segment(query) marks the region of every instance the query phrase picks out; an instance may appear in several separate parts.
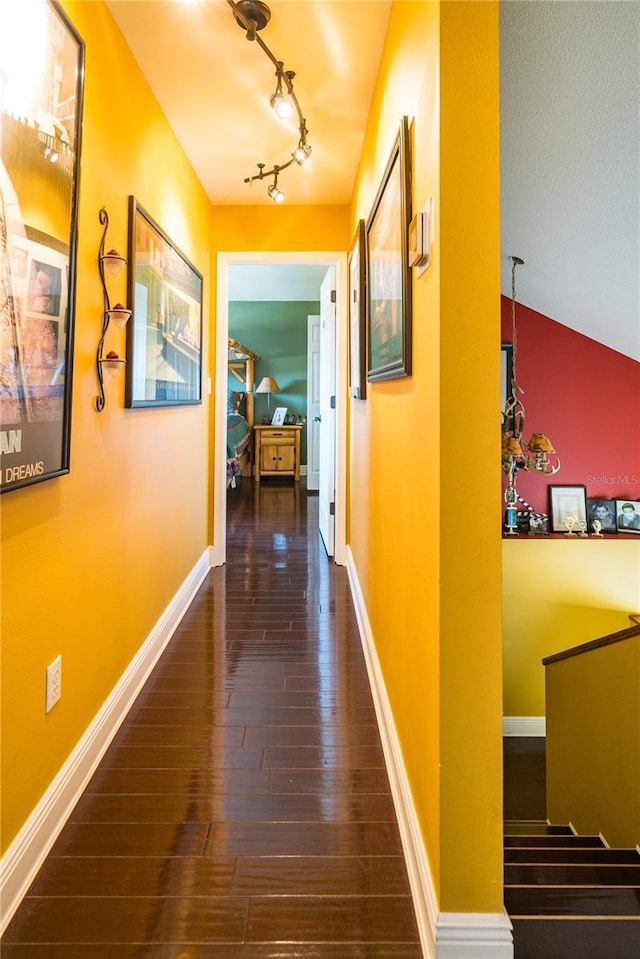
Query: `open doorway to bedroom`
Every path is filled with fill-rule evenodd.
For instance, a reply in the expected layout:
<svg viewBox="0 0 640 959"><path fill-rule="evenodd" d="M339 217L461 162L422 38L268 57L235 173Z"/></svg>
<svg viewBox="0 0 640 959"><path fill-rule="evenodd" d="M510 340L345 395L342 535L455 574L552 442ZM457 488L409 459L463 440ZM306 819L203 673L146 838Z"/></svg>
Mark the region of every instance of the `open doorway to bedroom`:
<svg viewBox="0 0 640 959"><path fill-rule="evenodd" d="M239 459L244 483L255 483L255 449L278 408L289 434L296 435L298 466L305 495L309 460L309 437L319 439L324 427L308 396L308 364L313 362L310 352L310 317L321 315L321 297L327 299L327 286L320 292L328 272L332 276L336 302L332 306L335 328L331 338L331 374L335 404L331 414L336 437L330 441L336 460L332 465L331 492L326 481L321 485L320 498L331 499L333 544L331 552L336 563L344 563L345 515L346 354L346 253L339 252L318 253L218 254L217 285L214 482L213 565L222 565L227 559L227 497L234 493L228 472L227 434L237 426L239 442L252 447L251 462L245 452ZM244 403L242 412L250 427L251 439L242 441L240 417L227 414L241 397ZM325 336L325 359L328 353Z"/></svg>

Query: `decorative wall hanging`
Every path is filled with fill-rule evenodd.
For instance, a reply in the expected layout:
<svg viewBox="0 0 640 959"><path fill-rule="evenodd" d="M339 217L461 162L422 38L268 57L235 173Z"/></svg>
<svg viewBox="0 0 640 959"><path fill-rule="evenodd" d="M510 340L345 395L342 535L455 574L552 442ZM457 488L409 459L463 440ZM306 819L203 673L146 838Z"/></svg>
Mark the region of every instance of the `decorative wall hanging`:
<svg viewBox="0 0 640 959"><path fill-rule="evenodd" d="M134 313L127 327L127 374L125 401L128 408L155 406L198 404L202 399L202 276L137 201L131 195L129 215L129 284L128 301Z"/></svg>
<svg viewBox="0 0 640 959"><path fill-rule="evenodd" d="M411 165L409 131L409 119L404 116L366 226L367 337L368 343L368 381L377 381L411 375L412 347L411 322L412 317L411 278L408 262L408 234L411 217Z"/></svg>
<svg viewBox="0 0 640 959"><path fill-rule="evenodd" d="M366 345L366 279L365 268L366 260L365 245L366 241L364 220L359 220L349 259L349 386L350 394L353 398L362 400L366 398L366 376L367 372Z"/></svg>
<svg viewBox="0 0 640 959"><path fill-rule="evenodd" d="M104 386L104 371L114 376L123 367L126 361L118 356L117 351L111 350L105 355L104 350L106 337L111 321L118 328L124 327L131 315L131 311L118 302L112 308L107 283L107 276L116 276L127 262L114 248L105 253L105 243L109 222L107 210L102 208L99 214L99 219L104 228L99 248L98 259L98 266L103 292L103 315L102 328L96 355L96 366L99 385L99 393L95 401L96 410L101 413L106 405Z"/></svg>
<svg viewBox="0 0 640 959"><path fill-rule="evenodd" d="M71 397L75 292L78 191L85 46L58 3L36 0L28 4L9 4L2 28L2 74L0 192L0 465L0 490L4 492L69 473Z"/></svg>

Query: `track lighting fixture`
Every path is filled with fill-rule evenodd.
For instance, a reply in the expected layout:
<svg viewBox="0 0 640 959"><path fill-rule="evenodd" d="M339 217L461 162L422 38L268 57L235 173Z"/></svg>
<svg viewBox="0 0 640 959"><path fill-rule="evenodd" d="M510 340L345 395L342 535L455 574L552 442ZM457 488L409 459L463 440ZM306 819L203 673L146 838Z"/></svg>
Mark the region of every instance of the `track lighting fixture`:
<svg viewBox="0 0 640 959"><path fill-rule="evenodd" d="M258 34L270 20L271 14L269 7L261 0L226 0L233 11L236 21L246 32L246 38L257 43L273 64L276 70L276 90L270 98L270 105L280 119L286 119L296 112L298 119L299 141L289 160L282 164L274 164L272 168L265 171L265 163L257 163L259 172L244 179L245 184L273 176L274 181L267 191L269 196L277 203L283 202L284 194L277 186L278 174L294 163L301 165L311 155L311 147L307 142L308 129L293 87L295 72L284 69L284 63L278 60Z"/></svg>

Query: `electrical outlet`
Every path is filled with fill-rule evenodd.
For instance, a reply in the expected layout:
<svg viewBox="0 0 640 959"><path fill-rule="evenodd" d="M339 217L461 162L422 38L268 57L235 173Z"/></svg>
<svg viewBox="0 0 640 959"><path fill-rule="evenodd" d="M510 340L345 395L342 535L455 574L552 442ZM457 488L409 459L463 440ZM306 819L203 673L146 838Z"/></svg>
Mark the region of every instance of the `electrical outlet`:
<svg viewBox="0 0 640 959"><path fill-rule="evenodd" d="M59 656L46 668L46 697L45 712L48 713L58 701L61 696L61 666L62 668L61 656Z"/></svg>

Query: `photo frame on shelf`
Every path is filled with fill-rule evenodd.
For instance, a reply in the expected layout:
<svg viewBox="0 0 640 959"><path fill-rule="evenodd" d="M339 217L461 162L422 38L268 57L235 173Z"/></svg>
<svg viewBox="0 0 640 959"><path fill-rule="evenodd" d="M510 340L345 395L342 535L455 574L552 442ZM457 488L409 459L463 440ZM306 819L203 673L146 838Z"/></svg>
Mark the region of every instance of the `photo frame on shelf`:
<svg viewBox="0 0 640 959"><path fill-rule="evenodd" d="M284 407L277 407L274 412L271 423L271 425L277 426L281 426L285 424L285 420L287 413L288 408Z"/></svg>
<svg viewBox="0 0 640 959"><path fill-rule="evenodd" d="M359 220L348 261L349 277L349 393L352 398L362 400L366 399L367 365L366 342L366 264L365 245L366 241L364 220Z"/></svg>
<svg viewBox="0 0 640 959"><path fill-rule="evenodd" d="M614 500L598 498L587 498L587 516L589 529L593 531L593 523L597 520L600 524L601 533L617 533L616 518L616 504Z"/></svg>
<svg viewBox="0 0 640 959"><path fill-rule="evenodd" d="M71 392L75 314L77 220L83 100L85 45L59 4L33 0L28 18L8 17L6 44L21 53L7 62L3 77L3 102L0 165L0 297L0 366L4 372L0 401L0 429L2 433L1 493L64 475L70 470Z"/></svg>
<svg viewBox="0 0 640 959"><path fill-rule="evenodd" d="M367 379L372 382L410 376L412 369L412 313L411 280L408 249L408 238L411 215L411 155L408 117L403 117L365 228L366 240L366 314L368 370Z"/></svg>
<svg viewBox="0 0 640 959"><path fill-rule="evenodd" d="M640 501L636 500L622 499L615 499L616 523L617 531L623 533L640 534Z"/></svg>
<svg viewBox="0 0 640 959"><path fill-rule="evenodd" d="M570 518L574 519L573 527L578 528L583 524L586 531L587 520L586 497L586 487L582 485L551 485L548 487L549 493L549 510L552 532L566 532L571 528L568 524Z"/></svg>
<svg viewBox="0 0 640 959"><path fill-rule="evenodd" d="M129 202L129 260L128 289L129 304L133 312L127 327L127 372L125 404L128 408L201 404L202 400L202 304L203 282L201 274L132 195Z"/></svg>

